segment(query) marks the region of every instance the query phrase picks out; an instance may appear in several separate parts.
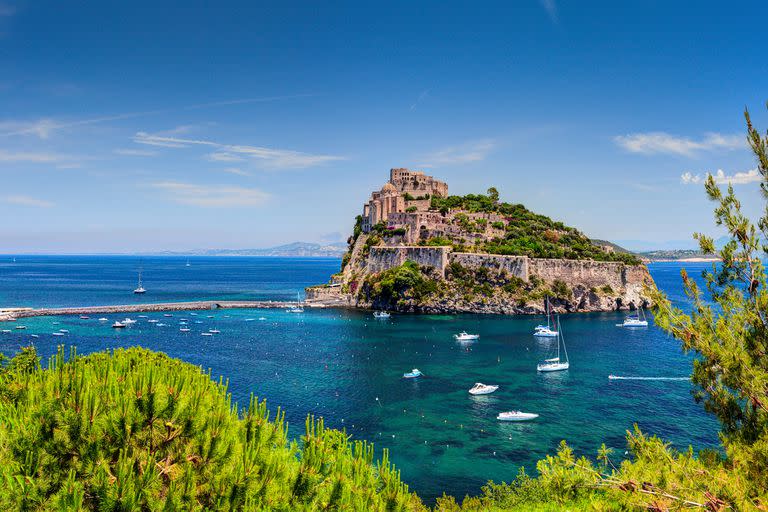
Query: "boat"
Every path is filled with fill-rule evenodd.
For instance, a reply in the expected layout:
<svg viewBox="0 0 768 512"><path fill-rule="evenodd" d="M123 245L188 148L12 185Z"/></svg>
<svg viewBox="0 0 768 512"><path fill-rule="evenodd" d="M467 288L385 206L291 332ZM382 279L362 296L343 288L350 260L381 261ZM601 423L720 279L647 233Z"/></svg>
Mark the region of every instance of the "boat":
<svg viewBox="0 0 768 512"><path fill-rule="evenodd" d="M54 336L63 336L66 334L59 332L55 332L51 334Z"/></svg>
<svg viewBox="0 0 768 512"><path fill-rule="evenodd" d="M455 334L454 337L457 341L473 341L479 339L480 335L478 334L468 334L467 332L463 331L458 334Z"/></svg>
<svg viewBox="0 0 768 512"><path fill-rule="evenodd" d="M202 332L201 335L204 336L212 336L214 335L209 332Z"/></svg>
<svg viewBox="0 0 768 512"><path fill-rule="evenodd" d="M289 307L286 311L289 313L304 313L304 309L300 300L299 293L297 293L297 301L296 305L293 305Z"/></svg>
<svg viewBox="0 0 768 512"><path fill-rule="evenodd" d="M11 333L12 331L8 329L2 329L4 330L0 330L0 332L4 333L5 334Z"/></svg>
<svg viewBox="0 0 768 512"><path fill-rule="evenodd" d="M138 318L147 318L147 315L138 315Z"/></svg>
<svg viewBox="0 0 768 512"><path fill-rule="evenodd" d="M164 327L168 325L169 324L159 323L154 324L159 327Z"/></svg>
<svg viewBox="0 0 768 512"><path fill-rule="evenodd" d="M14 328L17 330L22 330L26 329L26 326L22 325L19 325Z"/></svg>
<svg viewBox="0 0 768 512"><path fill-rule="evenodd" d="M555 325L558 333L557 342L557 357L546 359L537 365L537 371L542 372L549 372L560 371L569 369L569 362L561 327L558 314ZM563 352L565 356L565 360L561 360L561 355L560 346L562 340Z"/></svg>
<svg viewBox="0 0 768 512"><path fill-rule="evenodd" d="M156 319L150 319L146 322L151 323L158 323L158 320Z"/></svg>
<svg viewBox="0 0 768 512"><path fill-rule="evenodd" d="M391 314L385 311L375 311L373 314L374 317L379 319L383 319L390 318Z"/></svg>
<svg viewBox="0 0 768 512"><path fill-rule="evenodd" d="M635 314L629 316L625 318L623 323L619 326L626 327L648 327L648 322L645 316L644 311L642 307L640 307Z"/></svg>
<svg viewBox="0 0 768 512"><path fill-rule="evenodd" d="M167 313L162 316L166 317L171 317L174 315Z"/></svg>
<svg viewBox="0 0 768 512"><path fill-rule="evenodd" d="M85 315L81 315L79 318L82 320L88 320L89 318L89 317Z"/></svg>
<svg viewBox="0 0 768 512"><path fill-rule="evenodd" d="M65 329L59 329L59 332L64 333L66 334L70 332L69 330Z"/></svg>
<svg viewBox="0 0 768 512"><path fill-rule="evenodd" d="M104 317L102 317L97 320L100 322L104 322L108 321L108 318Z"/></svg>
<svg viewBox="0 0 768 512"><path fill-rule="evenodd" d="M490 394L497 390L499 386L497 385L486 385L482 383L475 383L475 385L469 390L469 394L474 395L485 395Z"/></svg>
<svg viewBox="0 0 768 512"><path fill-rule="evenodd" d="M30 334L31 338L39 338L39 335L35 334L31 334L31 336Z"/></svg>
<svg viewBox="0 0 768 512"><path fill-rule="evenodd" d="M187 259L186 262L185 266L188 267L192 266L190 264L190 263L189 259Z"/></svg>
<svg viewBox="0 0 768 512"><path fill-rule="evenodd" d="M191 311L190 316L197 316L197 313L196 312L192 312Z"/></svg>
<svg viewBox="0 0 768 512"><path fill-rule="evenodd" d="M125 319L121 321L121 323L127 326L127 325L131 325L137 323L137 321L126 317Z"/></svg>
<svg viewBox="0 0 768 512"><path fill-rule="evenodd" d="M208 332L212 334L218 334L222 331L215 329L209 329L209 331Z"/></svg>
<svg viewBox="0 0 768 512"><path fill-rule="evenodd" d="M115 321L112 325L112 328L121 329L121 328L125 328L126 326L125 324L119 321Z"/></svg>
<svg viewBox="0 0 768 512"><path fill-rule="evenodd" d="M251 322L255 320L254 318L247 318L243 320L246 322Z"/></svg>
<svg viewBox="0 0 768 512"><path fill-rule="evenodd" d="M539 417L539 415L534 413L529 413L518 411L510 411L506 412L498 413L497 419L501 421L527 421L535 419Z"/></svg>
<svg viewBox="0 0 768 512"><path fill-rule="evenodd" d="M140 268L138 276L138 287L132 292L135 294L142 294L146 293L146 289L142 287L142 278L141 280L142 275L142 271Z"/></svg>
<svg viewBox="0 0 768 512"><path fill-rule="evenodd" d="M181 331L179 332L190 332L191 329L183 327L183 328L178 329Z"/></svg>
<svg viewBox="0 0 768 512"><path fill-rule="evenodd" d="M558 337L558 332L552 329L551 321L552 315L551 307L548 297L546 299L545 307L547 319L547 325L537 325L534 331L534 336L539 337Z"/></svg>
<svg viewBox="0 0 768 512"><path fill-rule="evenodd" d="M403 378L410 379L416 378L422 376L423 374L418 369L414 368L409 372L403 374Z"/></svg>

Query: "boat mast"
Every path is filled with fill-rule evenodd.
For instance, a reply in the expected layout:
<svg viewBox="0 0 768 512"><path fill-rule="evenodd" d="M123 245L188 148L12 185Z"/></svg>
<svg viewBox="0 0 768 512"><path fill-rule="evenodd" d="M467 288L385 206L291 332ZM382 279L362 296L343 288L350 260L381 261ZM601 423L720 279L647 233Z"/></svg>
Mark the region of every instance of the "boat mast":
<svg viewBox="0 0 768 512"><path fill-rule="evenodd" d="M562 332L561 325L560 327L559 315L558 318L558 337L559 335L558 344L558 360L559 358L559 339L562 338L563 348L563 350L565 354L565 362L569 362L567 351L567 350Z"/></svg>

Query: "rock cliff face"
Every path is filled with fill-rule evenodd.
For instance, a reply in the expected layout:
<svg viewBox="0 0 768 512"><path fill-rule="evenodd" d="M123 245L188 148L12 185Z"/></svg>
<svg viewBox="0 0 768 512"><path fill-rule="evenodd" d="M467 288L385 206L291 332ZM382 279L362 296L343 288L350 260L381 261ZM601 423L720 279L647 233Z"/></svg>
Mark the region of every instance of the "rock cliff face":
<svg viewBox="0 0 768 512"><path fill-rule="evenodd" d="M368 247L366 234L355 239L350 257L341 274L335 277L334 285L307 289L307 300L368 308L377 308L430 313L541 314L544 310L544 298L548 297L557 312L579 312L625 310L650 305L643 288L655 286L646 266L587 260L545 259L487 254L454 252L450 247L401 246L397 247ZM387 272L398 268L406 262L413 262L421 269L424 279L434 283L434 290L425 296L413 297L404 289L394 301L391 294L381 294L379 282Z"/></svg>

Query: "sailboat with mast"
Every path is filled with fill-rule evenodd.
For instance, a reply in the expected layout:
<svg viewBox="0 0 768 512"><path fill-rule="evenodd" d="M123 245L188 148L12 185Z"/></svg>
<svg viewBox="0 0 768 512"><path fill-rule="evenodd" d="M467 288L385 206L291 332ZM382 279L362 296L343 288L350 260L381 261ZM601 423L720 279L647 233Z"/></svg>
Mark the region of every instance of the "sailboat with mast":
<svg viewBox="0 0 768 512"><path fill-rule="evenodd" d="M547 318L547 325L538 325L535 329L534 336L539 337L558 337L558 331L552 329L551 320L552 322L552 314L550 302L548 296L546 299L545 306Z"/></svg>
<svg viewBox="0 0 768 512"><path fill-rule="evenodd" d="M560 371L569 369L569 361L564 339L558 315L556 318L556 322L555 326L557 329L557 353L556 357L546 359L537 365L537 371L542 372L549 372ZM566 358L561 359L561 352L560 347L562 341L562 352Z"/></svg>
<svg viewBox="0 0 768 512"><path fill-rule="evenodd" d="M134 289L133 293L136 294L142 294L146 293L146 289L142 286L142 269L139 269L138 280L138 285L136 289Z"/></svg>
<svg viewBox="0 0 768 512"><path fill-rule="evenodd" d="M296 305L293 305L289 307L286 311L290 313L304 313L304 309L302 304L300 300L300 296L298 292L297 293L297 301Z"/></svg>
<svg viewBox="0 0 768 512"><path fill-rule="evenodd" d="M619 326L626 327L648 327L648 322L641 304L637 310L637 314L627 316L622 324L618 324Z"/></svg>

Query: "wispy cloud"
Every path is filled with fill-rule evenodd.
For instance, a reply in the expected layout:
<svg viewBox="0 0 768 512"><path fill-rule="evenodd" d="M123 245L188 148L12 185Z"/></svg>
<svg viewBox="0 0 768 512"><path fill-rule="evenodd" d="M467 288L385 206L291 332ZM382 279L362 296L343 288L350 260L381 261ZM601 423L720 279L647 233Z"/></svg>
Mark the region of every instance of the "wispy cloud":
<svg viewBox="0 0 768 512"><path fill-rule="evenodd" d="M265 166L277 169L304 168L315 166L345 159L345 157L332 155L320 155L304 153L295 151L254 146L226 144L208 140L190 139L163 136L139 131L134 137L134 142L147 145L177 148L184 148L192 146L203 146L212 147L218 149L213 155L217 155L218 161L233 161L231 155L263 163ZM207 158L211 158L211 153Z"/></svg>
<svg viewBox="0 0 768 512"><path fill-rule="evenodd" d="M113 151L116 154L126 156L155 156L159 153L157 151L136 149L117 149Z"/></svg>
<svg viewBox="0 0 768 512"><path fill-rule="evenodd" d="M234 154L222 151L219 151L206 155L206 159L210 161L217 162L237 162L244 161L244 158Z"/></svg>
<svg viewBox="0 0 768 512"><path fill-rule="evenodd" d="M52 133L58 130L108 122L190 110L210 108L232 105L269 102L281 100L301 98L313 96L312 94L289 95L238 99L187 105L174 108L159 109L133 112L67 121L46 118L30 121L0 121L0 137L31 135L44 139L48 138Z"/></svg>
<svg viewBox="0 0 768 512"><path fill-rule="evenodd" d="M546 11L551 20L554 24L558 24L558 13L557 6L554 0L539 0L539 2Z"/></svg>
<svg viewBox="0 0 768 512"><path fill-rule="evenodd" d="M697 140L686 137L681 137L662 132L649 132L624 135L614 137L614 142L624 149L632 153L653 154L673 154L690 157L702 151L723 150L732 150L746 147L744 136L740 135L725 135L717 133L706 133L703 138Z"/></svg>
<svg viewBox="0 0 768 512"><path fill-rule="evenodd" d="M54 153L40 152L8 152L10 151L0 149L0 163L37 163L41 164L50 163L63 163L72 161L74 157Z"/></svg>
<svg viewBox="0 0 768 512"><path fill-rule="evenodd" d="M250 207L263 205L269 198L269 194L259 189L224 185L203 185L171 181L151 183L150 187L166 192L171 200L178 203L195 206L220 208L225 207Z"/></svg>
<svg viewBox="0 0 768 512"><path fill-rule="evenodd" d="M239 168L236 168L233 167L229 168L225 168L221 171L236 175L243 176L251 176L251 173L250 173Z"/></svg>
<svg viewBox="0 0 768 512"><path fill-rule="evenodd" d="M55 206L55 203L46 200L40 199L25 195L10 195L2 198L3 202L10 204L22 206L44 208L49 208Z"/></svg>
<svg viewBox="0 0 768 512"><path fill-rule="evenodd" d="M422 159L424 163L418 165L421 167L433 167L443 165L452 165L480 161L484 160L491 151L495 148L496 144L494 140L484 140L455 146L447 147L427 155Z"/></svg>
<svg viewBox="0 0 768 512"><path fill-rule="evenodd" d="M734 173L733 175L726 175L723 170L719 169L713 174L708 172L704 174L694 174L691 172L686 172L681 175L681 183L685 185L694 184L699 184L704 183L708 175L712 174L717 184L733 184L735 185L753 183L762 181L762 177L757 169Z"/></svg>
<svg viewBox="0 0 768 512"><path fill-rule="evenodd" d="M426 89L420 93L416 100L410 107L411 111L415 110L418 105L427 98L429 97L429 95L430 89Z"/></svg>

